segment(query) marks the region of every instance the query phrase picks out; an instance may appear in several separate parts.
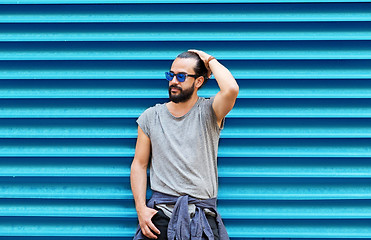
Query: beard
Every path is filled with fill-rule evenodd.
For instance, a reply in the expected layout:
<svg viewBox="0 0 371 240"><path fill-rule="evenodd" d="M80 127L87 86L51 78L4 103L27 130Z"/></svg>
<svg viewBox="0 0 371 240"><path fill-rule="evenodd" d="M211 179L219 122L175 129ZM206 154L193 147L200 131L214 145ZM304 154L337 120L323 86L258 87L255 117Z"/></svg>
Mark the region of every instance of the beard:
<svg viewBox="0 0 371 240"><path fill-rule="evenodd" d="M195 89L194 86L194 82L193 85L189 88L184 90L181 88L175 85L173 85L169 86L169 100L175 103L185 102L189 100L193 94ZM172 87L179 90L179 93L177 95L173 95L171 92Z"/></svg>

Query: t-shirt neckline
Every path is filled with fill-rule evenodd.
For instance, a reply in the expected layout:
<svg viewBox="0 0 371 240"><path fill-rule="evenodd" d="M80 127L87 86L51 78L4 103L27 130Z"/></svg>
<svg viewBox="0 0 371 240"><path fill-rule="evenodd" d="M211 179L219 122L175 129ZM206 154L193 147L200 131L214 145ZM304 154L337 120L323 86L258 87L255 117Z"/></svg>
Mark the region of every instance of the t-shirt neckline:
<svg viewBox="0 0 371 240"><path fill-rule="evenodd" d="M180 119L184 118L190 114L195 108L199 103L201 99L201 97L198 97L198 100L196 102L188 112L182 116L178 117L174 116L169 110L166 105L165 103L164 106L166 110L166 111L172 118L180 120L178 119Z"/></svg>

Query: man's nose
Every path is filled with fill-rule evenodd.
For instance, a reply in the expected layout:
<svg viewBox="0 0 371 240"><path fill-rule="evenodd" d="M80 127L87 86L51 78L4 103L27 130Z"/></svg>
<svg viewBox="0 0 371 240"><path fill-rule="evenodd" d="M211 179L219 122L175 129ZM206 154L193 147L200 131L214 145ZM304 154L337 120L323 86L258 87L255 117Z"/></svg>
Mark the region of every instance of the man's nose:
<svg viewBox="0 0 371 240"><path fill-rule="evenodd" d="M174 76L170 82L179 83L178 79L177 78L175 74Z"/></svg>

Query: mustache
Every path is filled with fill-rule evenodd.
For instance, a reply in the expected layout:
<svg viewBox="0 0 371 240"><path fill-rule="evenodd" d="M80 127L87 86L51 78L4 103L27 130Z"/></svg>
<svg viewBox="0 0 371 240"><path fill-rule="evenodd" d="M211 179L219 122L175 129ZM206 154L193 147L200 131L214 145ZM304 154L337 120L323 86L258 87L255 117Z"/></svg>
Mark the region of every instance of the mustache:
<svg viewBox="0 0 371 240"><path fill-rule="evenodd" d="M182 88L178 86L174 85L170 85L172 86L169 86L169 90L173 89L177 89L181 91L182 91Z"/></svg>

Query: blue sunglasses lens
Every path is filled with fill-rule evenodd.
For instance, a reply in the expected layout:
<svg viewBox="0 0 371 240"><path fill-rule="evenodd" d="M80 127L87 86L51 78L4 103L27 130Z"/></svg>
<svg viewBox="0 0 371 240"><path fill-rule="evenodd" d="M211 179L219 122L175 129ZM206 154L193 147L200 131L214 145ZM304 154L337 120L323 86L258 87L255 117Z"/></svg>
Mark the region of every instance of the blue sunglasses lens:
<svg viewBox="0 0 371 240"><path fill-rule="evenodd" d="M174 75L174 74L169 72L165 72L166 79L169 81L171 81L173 79Z"/></svg>
<svg viewBox="0 0 371 240"><path fill-rule="evenodd" d="M178 73L177 76L177 80L180 82L184 82L186 77L186 75L182 73Z"/></svg>
<svg viewBox="0 0 371 240"><path fill-rule="evenodd" d="M175 75L177 79L179 82L184 82L186 78L186 74L182 73L175 74L171 72L165 72L166 79L169 81L173 81L172 80L174 77Z"/></svg>

